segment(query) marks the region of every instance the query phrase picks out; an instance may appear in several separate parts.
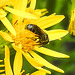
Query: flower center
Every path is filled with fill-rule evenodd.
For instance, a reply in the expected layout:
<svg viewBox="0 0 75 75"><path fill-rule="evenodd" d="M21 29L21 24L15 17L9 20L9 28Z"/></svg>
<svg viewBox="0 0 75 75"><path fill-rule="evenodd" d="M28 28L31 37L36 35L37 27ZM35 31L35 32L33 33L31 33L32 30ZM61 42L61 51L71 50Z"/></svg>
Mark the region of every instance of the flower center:
<svg viewBox="0 0 75 75"><path fill-rule="evenodd" d="M22 25L18 25L14 26L14 27L16 31L16 36L11 35L11 36L13 39L16 46L18 46L20 43L22 46L22 50L25 52L27 52L31 50L34 50L34 46L38 45L38 44L35 40L37 37L37 35L30 31L25 29L26 28Z"/></svg>

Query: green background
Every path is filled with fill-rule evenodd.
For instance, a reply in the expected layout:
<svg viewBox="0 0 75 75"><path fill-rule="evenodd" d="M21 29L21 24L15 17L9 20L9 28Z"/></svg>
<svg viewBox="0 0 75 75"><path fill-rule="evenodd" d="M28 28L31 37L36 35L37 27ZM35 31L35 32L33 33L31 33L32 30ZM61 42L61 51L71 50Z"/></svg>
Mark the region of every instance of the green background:
<svg viewBox="0 0 75 75"><path fill-rule="evenodd" d="M49 70L53 73L50 75L75 75L75 36L69 34L67 35L64 37L63 37L61 41L59 40L52 41L47 45L45 47L53 50L56 51L67 54L71 57L69 59L63 58L58 58L50 57L40 53L37 54L39 54L46 59L46 60L60 68L64 70L65 72L64 74L48 69ZM70 16L71 8L72 5L71 0L37 0L36 9L40 9L45 8L49 11L49 13L45 15L51 15L49 14L56 13L58 15L65 15L65 19L61 22L57 24L56 25L49 28L47 28L47 30L56 29L63 29L67 30L69 25ZM3 59L4 57L3 50L4 52L4 47L7 43L8 44L10 49L11 49L11 54L12 52L11 57L11 66L13 63L14 55L15 53L10 45L10 43L6 42L0 37L0 59ZM23 65L23 69L25 69L25 73L31 73L35 71L36 71L36 69L32 67L24 57L23 58L23 62L24 60ZM7 32L6 28L3 26L1 22L0 23L0 30L6 31ZM10 21L11 21L11 14L7 13L9 14L7 16Z"/></svg>

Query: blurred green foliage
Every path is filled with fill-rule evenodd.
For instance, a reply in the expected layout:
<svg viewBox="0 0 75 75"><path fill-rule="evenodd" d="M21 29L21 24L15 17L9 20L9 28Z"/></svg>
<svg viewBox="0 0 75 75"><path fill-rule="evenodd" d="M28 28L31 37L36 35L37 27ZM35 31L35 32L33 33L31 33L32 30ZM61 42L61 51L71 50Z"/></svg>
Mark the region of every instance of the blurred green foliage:
<svg viewBox="0 0 75 75"><path fill-rule="evenodd" d="M56 58L50 57L40 53L37 54L41 54L39 55L45 58L45 59L58 67L59 67L65 71L65 73L63 74L59 73L55 71L51 70L52 72L52 74L50 75L75 75L75 36L73 36L69 34L65 36L65 38L64 36L60 42L60 40L56 40L51 42L47 45L45 47L56 51L70 55L70 59L66 59ZM45 15L51 15L49 14L56 13L58 15L65 15L65 19L61 22L54 26L49 28L47 28L47 30L56 29L63 29L67 30L69 25L70 16L71 8L72 5L71 0L37 0L36 9L40 9L45 8L49 11L49 13ZM35 68L32 67L24 57L23 58L24 62L23 63L23 69L25 69L25 73L29 73L27 72L31 73L35 71ZM0 40L2 39L5 44L4 43L2 47L1 43L2 45L2 42L0 42L0 49L3 49L4 50L4 45L8 43L8 45L11 43L5 42L0 36ZM11 65L13 64L14 56L12 53L11 58ZM0 30L1 30L5 31L6 29L2 24ZM8 14L7 16L11 23L11 14ZM4 57L4 55L0 54L0 59L3 59ZM14 49L11 49L11 46L10 49L12 50Z"/></svg>
<svg viewBox="0 0 75 75"><path fill-rule="evenodd" d="M75 0L71 0L72 4L72 9L75 9Z"/></svg>

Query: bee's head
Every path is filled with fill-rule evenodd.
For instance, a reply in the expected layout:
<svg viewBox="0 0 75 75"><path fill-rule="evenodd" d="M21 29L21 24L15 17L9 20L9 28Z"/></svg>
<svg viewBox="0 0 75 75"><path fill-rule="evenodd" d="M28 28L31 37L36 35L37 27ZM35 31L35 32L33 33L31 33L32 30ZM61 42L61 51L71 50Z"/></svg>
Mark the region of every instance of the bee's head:
<svg viewBox="0 0 75 75"><path fill-rule="evenodd" d="M34 25L33 24L29 24L24 28L31 31L35 30L34 29Z"/></svg>

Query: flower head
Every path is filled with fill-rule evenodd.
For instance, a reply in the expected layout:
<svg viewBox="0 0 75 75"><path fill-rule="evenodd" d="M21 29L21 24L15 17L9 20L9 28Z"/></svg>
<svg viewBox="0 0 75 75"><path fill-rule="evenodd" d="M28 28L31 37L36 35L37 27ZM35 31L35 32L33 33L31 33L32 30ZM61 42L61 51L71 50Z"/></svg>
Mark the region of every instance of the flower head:
<svg viewBox="0 0 75 75"><path fill-rule="evenodd" d="M57 51L50 50L46 48L42 47L38 47L40 46L40 41L39 43L40 37L39 39L38 35L41 36L41 35L35 33L29 30L25 29L25 28L28 24L32 24L36 25L42 29L45 33L47 33L50 40L51 41L62 38L64 36L68 33L68 31L60 29L47 31L47 30L44 29L51 26L52 26L58 23L64 19L64 16L62 15L56 15L55 13L49 16L42 16L46 13L47 13L46 9L36 9L35 11L36 0L31 0L30 6L28 8L26 3L26 5L24 5L24 4L22 0L21 1L20 3L18 0L17 1L20 5L19 6L15 5L14 8L21 11L22 12L26 11L24 12L32 14L38 17L36 19L29 17L29 14L27 17L27 14L25 18L14 15L13 15L12 19L12 23L14 30L15 28L16 36L15 36L11 33L6 33L2 31L0 31L0 35L7 41L12 42L12 46L16 51L20 53L21 56L23 54L25 58L26 58L29 63L37 69L40 70L44 70L48 73L51 74L51 72L41 67L45 66L46 67L62 73L63 73L65 72L61 69L53 65L40 56L35 52L33 51L37 51L46 55L60 58L69 58L69 56L61 53L55 52ZM22 10L22 5L23 7L26 6L24 10L23 8ZM26 2L28 1L26 0L25 0ZM21 2L23 4L20 4ZM8 7L4 8L7 9L7 8ZM9 10L11 10L10 8ZM22 61L21 59L20 61Z"/></svg>

